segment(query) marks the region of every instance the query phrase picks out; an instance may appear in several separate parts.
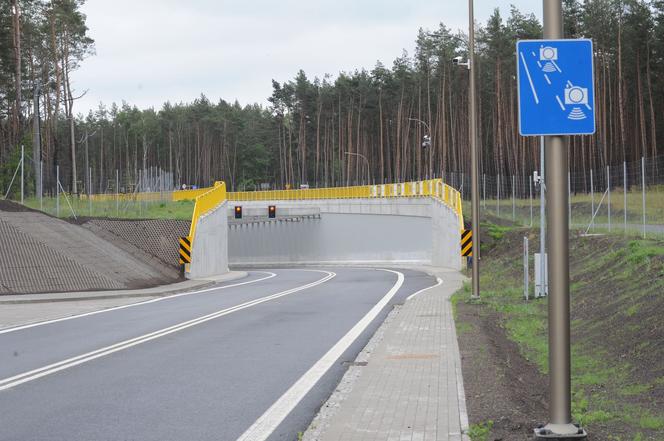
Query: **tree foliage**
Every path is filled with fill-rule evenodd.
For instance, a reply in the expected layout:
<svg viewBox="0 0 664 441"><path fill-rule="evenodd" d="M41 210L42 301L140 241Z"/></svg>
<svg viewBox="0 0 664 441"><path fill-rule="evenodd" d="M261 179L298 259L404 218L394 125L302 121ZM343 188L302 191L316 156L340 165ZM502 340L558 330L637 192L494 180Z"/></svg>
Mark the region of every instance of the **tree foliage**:
<svg viewBox="0 0 664 441"><path fill-rule="evenodd" d="M391 182L466 172L469 168L467 70L451 64L452 57L467 56L467 35L441 24L436 30L419 29L413 54L404 52L388 66L378 61L371 70L362 69L314 79L300 70L292 80L273 80L268 106L209 101L204 95L190 103L165 103L162 108L141 110L126 103L105 106L74 119L72 108L75 96L70 87L70 73L94 50L78 0L2 0L8 6L0 9L0 38L7 43L0 46L0 160L8 162L18 143L31 141L32 84L37 81L48 84L40 104L44 121L43 157L51 174L56 163L72 181L77 169L80 182L88 164L102 189L111 188L116 168L128 182L135 180L140 169L155 166L174 172L176 183L206 185L223 178L233 189L254 189L267 182L275 187L303 184L321 186ZM595 47L597 134L571 138L569 163L579 171L661 154L657 141L664 136L661 116L664 103L664 0L564 0L565 28L567 38L592 37ZM518 136L515 40L541 38L542 24L532 15L511 7L507 14L497 8L476 31L480 154L482 172L491 175L527 175L538 165L538 139ZM16 22L11 5L19 5L20 58L15 44ZM421 147L425 134L431 137L431 147ZM90 151L83 153L85 133Z"/></svg>

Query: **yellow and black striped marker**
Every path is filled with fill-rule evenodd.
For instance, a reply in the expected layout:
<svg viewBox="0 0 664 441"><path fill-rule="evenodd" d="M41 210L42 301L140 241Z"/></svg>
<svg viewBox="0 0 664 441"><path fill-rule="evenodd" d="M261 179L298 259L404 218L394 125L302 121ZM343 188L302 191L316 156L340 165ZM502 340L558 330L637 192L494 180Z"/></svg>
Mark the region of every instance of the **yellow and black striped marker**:
<svg viewBox="0 0 664 441"><path fill-rule="evenodd" d="M186 264L191 263L191 242L188 236L180 237L179 242L179 264Z"/></svg>
<svg viewBox="0 0 664 441"><path fill-rule="evenodd" d="M465 257L473 255L472 250L473 243L472 236L472 230L463 230L461 234L461 255Z"/></svg>

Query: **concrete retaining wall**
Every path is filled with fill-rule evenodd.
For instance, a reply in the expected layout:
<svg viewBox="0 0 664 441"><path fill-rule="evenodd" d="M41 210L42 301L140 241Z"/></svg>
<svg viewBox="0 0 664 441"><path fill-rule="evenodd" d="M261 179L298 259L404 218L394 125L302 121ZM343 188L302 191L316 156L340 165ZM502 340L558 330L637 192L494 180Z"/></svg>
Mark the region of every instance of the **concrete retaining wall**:
<svg viewBox="0 0 664 441"><path fill-rule="evenodd" d="M374 263L423 263L460 270L462 261L459 255L459 222L454 211L442 203L432 198L413 198L313 200L303 201L255 201L229 202L229 206L242 205L244 213L267 213L267 205L277 205L277 213L319 208L321 219L303 219L298 222L282 222L246 225L231 225L229 232L229 264L239 266L284 265L296 263L342 263L351 264Z"/></svg>
<svg viewBox="0 0 664 441"><path fill-rule="evenodd" d="M361 264L390 262L395 263L430 263L432 258L431 235L431 219L426 217L377 215L369 214L346 214L324 213L317 219L302 219L297 221L231 225L229 231L229 256L231 265L244 266L287 265L295 263L322 263Z"/></svg>
<svg viewBox="0 0 664 441"><path fill-rule="evenodd" d="M204 279L209 277L221 275L228 272L228 231L227 202L225 202L218 207L200 218L196 227L195 236L193 240L192 257L192 262L189 266L189 270L185 276L190 279Z"/></svg>

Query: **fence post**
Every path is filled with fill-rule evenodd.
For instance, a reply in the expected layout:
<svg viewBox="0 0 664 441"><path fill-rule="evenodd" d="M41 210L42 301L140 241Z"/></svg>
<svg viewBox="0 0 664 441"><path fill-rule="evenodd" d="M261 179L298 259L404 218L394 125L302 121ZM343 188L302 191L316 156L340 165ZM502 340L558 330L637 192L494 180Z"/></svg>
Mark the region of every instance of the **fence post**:
<svg viewBox="0 0 664 441"><path fill-rule="evenodd" d="M119 217L119 172L117 168L116 171L116 217Z"/></svg>
<svg viewBox="0 0 664 441"><path fill-rule="evenodd" d="M500 178L500 174L498 174L497 177L497 215L499 218L500 214L500 186L501 182Z"/></svg>
<svg viewBox="0 0 664 441"><path fill-rule="evenodd" d="M39 191L40 206L40 210L43 211L43 162L44 161L40 160L40 164L39 177L40 175L39 183L39 187L38 191Z"/></svg>
<svg viewBox="0 0 664 441"><path fill-rule="evenodd" d="M532 186L532 181L529 177L528 181L529 183L529 190L530 210L530 227L534 226L533 225L533 205Z"/></svg>
<svg viewBox="0 0 664 441"><path fill-rule="evenodd" d="M21 205L25 204L24 203L24 145L21 145Z"/></svg>
<svg viewBox="0 0 664 441"><path fill-rule="evenodd" d="M59 217L60 211L60 203L59 196L60 192L59 181L59 165L56 165L56 217L60 218Z"/></svg>
<svg viewBox="0 0 664 441"><path fill-rule="evenodd" d="M512 179L512 197L513 219L513 223L515 220L515 178L513 174Z"/></svg>
<svg viewBox="0 0 664 441"><path fill-rule="evenodd" d="M645 182L645 159L642 155L641 163L642 179L642 204L643 226L643 237L645 240L646 234L646 205Z"/></svg>
<svg viewBox="0 0 664 441"><path fill-rule="evenodd" d="M529 300L529 252L528 247L529 249L528 237L524 235L523 240L523 255L524 263L523 261L524 273L524 296L525 300Z"/></svg>
<svg viewBox="0 0 664 441"><path fill-rule="evenodd" d="M595 210L594 207L595 206L594 201L594 188L593 175L593 171L591 168L590 173L590 177L591 197L591 225L594 231L594 223L592 220L594 217Z"/></svg>
<svg viewBox="0 0 664 441"><path fill-rule="evenodd" d="M623 163L623 171L624 177L623 181L624 195L624 233L627 234L627 168L625 160Z"/></svg>
<svg viewBox="0 0 664 441"><path fill-rule="evenodd" d="M483 207L486 211L486 175L487 174L483 173Z"/></svg>
<svg viewBox="0 0 664 441"><path fill-rule="evenodd" d="M92 168L90 167L89 166L88 173L88 190L89 212L89 216L92 217L92 201L91 197L92 193L92 180L91 176L92 172Z"/></svg>
<svg viewBox="0 0 664 441"><path fill-rule="evenodd" d="M607 206L608 214L608 229L610 233L611 231L611 206L610 173L610 169L608 165L607 164L606 169L607 188L608 196Z"/></svg>

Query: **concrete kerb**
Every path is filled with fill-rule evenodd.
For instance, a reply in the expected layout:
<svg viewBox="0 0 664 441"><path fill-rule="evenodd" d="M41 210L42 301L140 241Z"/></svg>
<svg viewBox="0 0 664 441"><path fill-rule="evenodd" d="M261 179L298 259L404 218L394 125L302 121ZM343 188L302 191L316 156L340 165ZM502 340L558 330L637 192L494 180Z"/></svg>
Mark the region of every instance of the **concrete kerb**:
<svg viewBox="0 0 664 441"><path fill-rule="evenodd" d="M243 271L232 271L225 274L197 280L192 279L181 282L149 288L132 290L120 290L90 291L66 293L48 293L32 294L4 295L0 296L0 305L5 304L19 304L42 303L113 299L157 297L166 297L172 295L211 287L218 283L231 281L241 279L247 277L247 272Z"/></svg>
<svg viewBox="0 0 664 441"><path fill-rule="evenodd" d="M469 426L461 368L461 362L450 298L462 285L467 278L454 269L440 268L424 265L371 265L371 267L418 270L443 280L443 284L424 291L392 310L366 346L350 366L333 394L323 405L303 436L304 441L362 440L370 437L377 440L400 439L438 439L468 441ZM405 347L421 353L436 353L444 350L447 357L441 357L438 374L443 374L446 379L438 379L442 384L437 388L426 375L431 366L427 360L409 360L400 364L394 360L400 357L393 352ZM422 309L435 304L442 309L426 312L437 312L442 317L437 325L423 325L421 317ZM419 329L418 336L429 343L422 348L422 341L404 340L404 330ZM405 419L394 419L397 414L411 415ZM379 395L375 389L377 384L381 385ZM415 412L410 405L417 401ZM367 421L362 415L371 415ZM446 336L439 336L441 329ZM430 390L438 391L431 396Z"/></svg>

